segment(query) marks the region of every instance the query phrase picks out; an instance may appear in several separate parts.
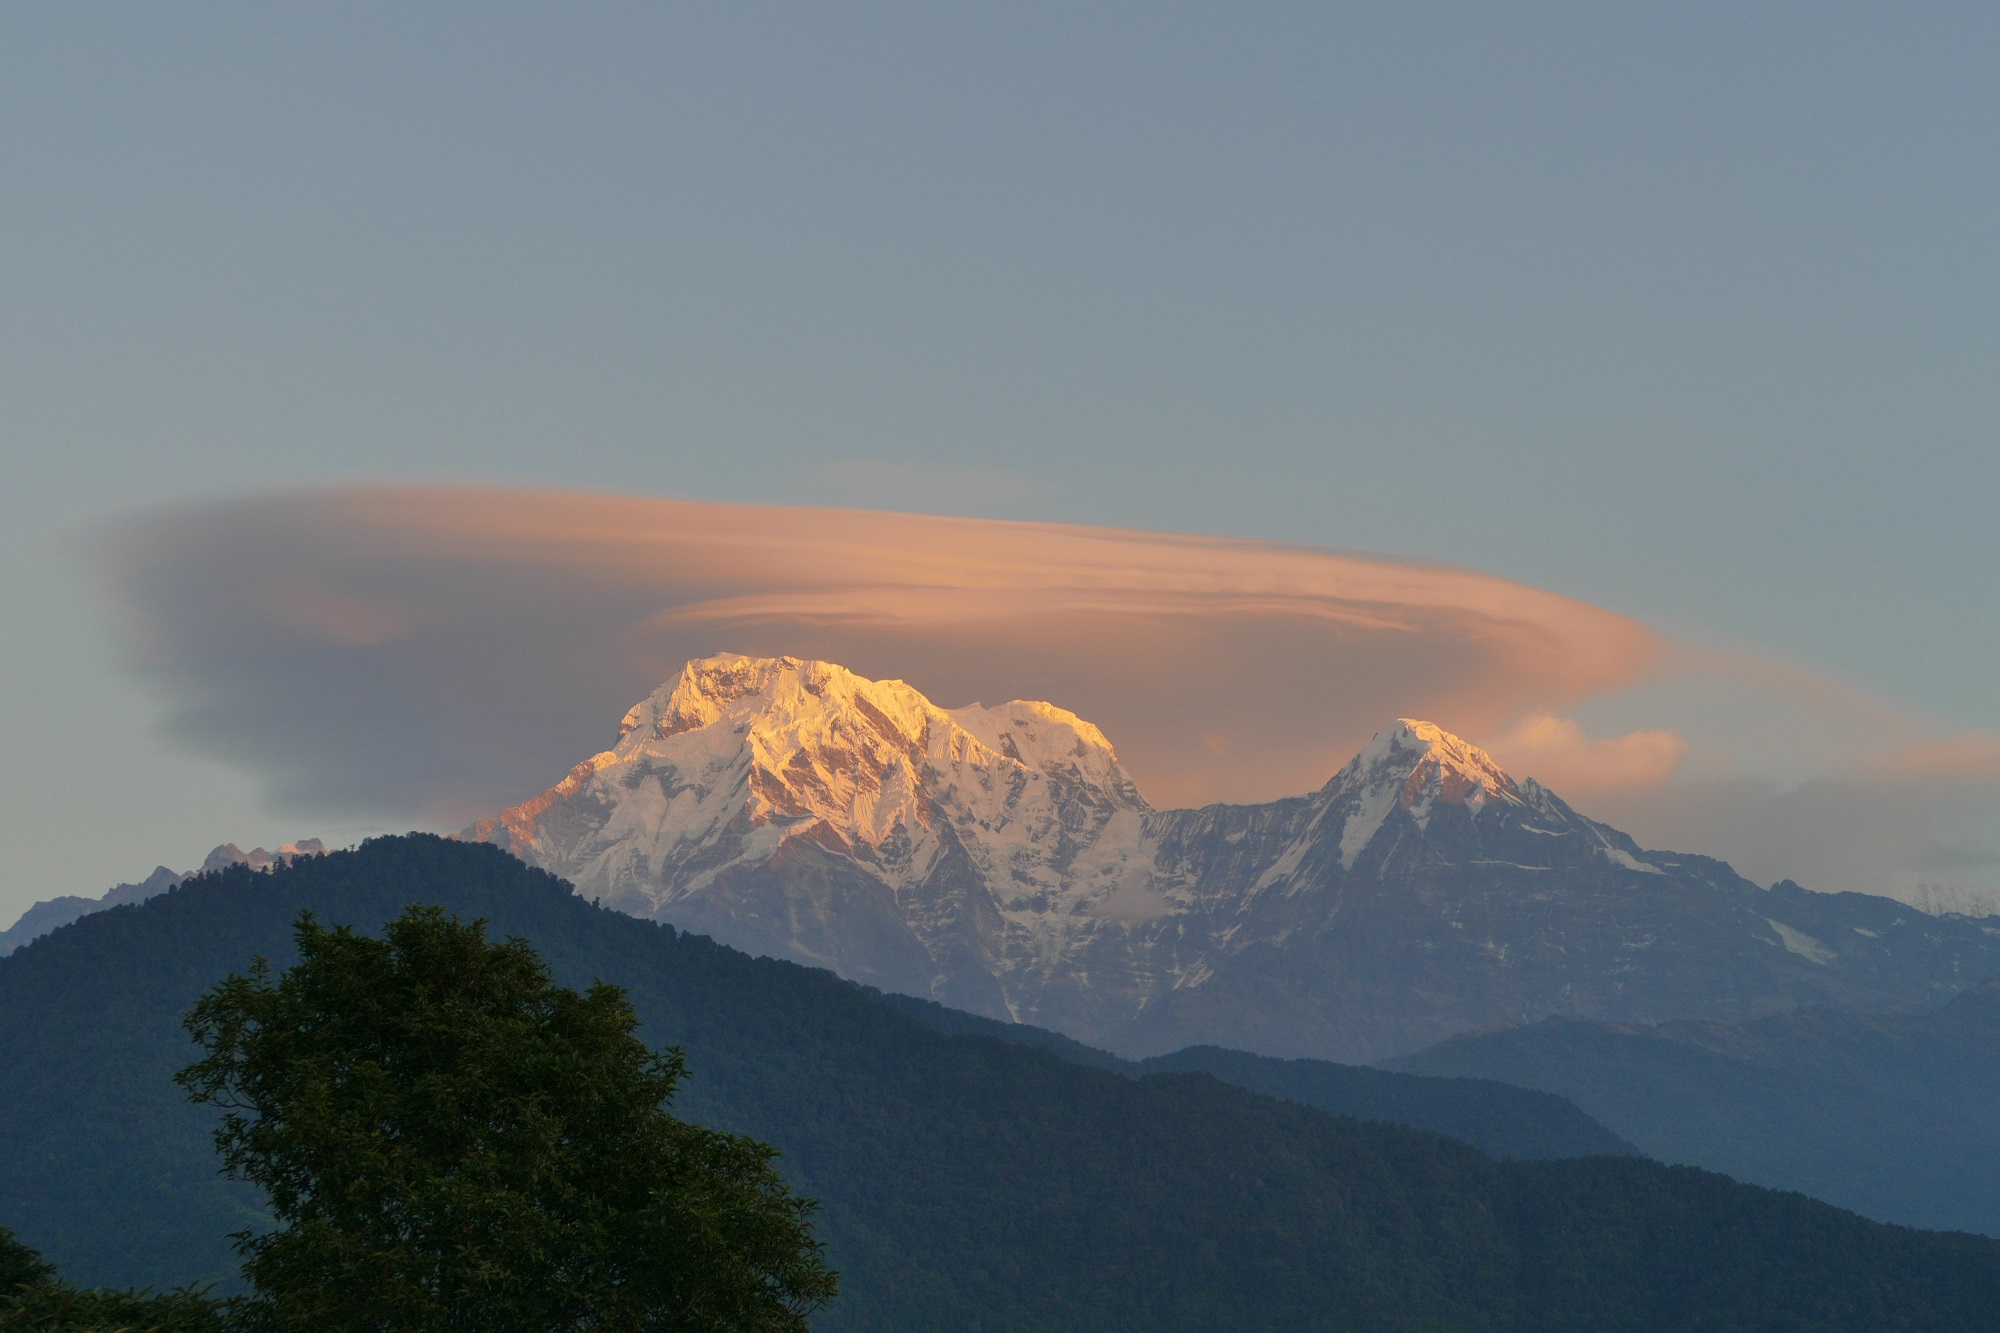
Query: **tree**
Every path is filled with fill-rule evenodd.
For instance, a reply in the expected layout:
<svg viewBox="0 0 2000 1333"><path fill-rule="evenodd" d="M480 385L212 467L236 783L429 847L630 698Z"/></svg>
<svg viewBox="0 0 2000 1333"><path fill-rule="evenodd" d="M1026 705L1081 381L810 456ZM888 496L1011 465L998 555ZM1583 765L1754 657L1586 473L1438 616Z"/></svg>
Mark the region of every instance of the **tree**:
<svg viewBox="0 0 2000 1333"><path fill-rule="evenodd" d="M223 1304L198 1291L183 1288L164 1293L79 1288L60 1279L54 1266L18 1240L11 1230L0 1225L0 1333L219 1333L225 1326Z"/></svg>
<svg viewBox="0 0 2000 1333"><path fill-rule="evenodd" d="M302 913L294 927L300 962L274 979L265 960L215 986L189 1011L184 1025L207 1054L176 1077L192 1098L227 1110L215 1137L227 1173L263 1187L277 1227L235 1236L254 1295L237 1311L250 1328L328 1331L799 1330L836 1287L808 1223L817 1205L788 1192L764 1143L691 1125L665 1111L686 1066L678 1049L656 1055L637 1038L634 1012L619 988L599 983L582 993L556 985L536 953L519 939L488 943L482 921L465 924L435 908L410 907L375 940Z"/></svg>

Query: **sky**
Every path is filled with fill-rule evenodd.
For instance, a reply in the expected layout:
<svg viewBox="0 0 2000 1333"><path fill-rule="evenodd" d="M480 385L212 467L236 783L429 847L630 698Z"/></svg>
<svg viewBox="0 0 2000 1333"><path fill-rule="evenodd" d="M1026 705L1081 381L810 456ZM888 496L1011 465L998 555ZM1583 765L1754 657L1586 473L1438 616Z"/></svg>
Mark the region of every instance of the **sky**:
<svg viewBox="0 0 2000 1333"><path fill-rule="evenodd" d="M1116 576L1209 697L1246 642L1285 662L1279 712L1244 716L1210 791L1171 730L1098 720L1163 793L1245 799L1337 764L1382 707L1420 706L1649 843L1728 855L1753 876L1834 888L2000 882L1995 496L2000 498L2000 226L1998 14L1979 5L890 6L15 6L0 13L0 600L1 922L35 900L196 864L211 846L443 826L462 806L603 746L642 674L701 638L631 637L709 595L607 546L583 577L530 536L496 547L522 506L665 505L716 540L748 541L814 507L1027 523L935 528L979 549L1028 552L980 586L1020 591L1056 548L1173 550L1172 575ZM1113 712L1137 654L1129 624L1103 643L1000 633L997 615L960 655L890 635L836 641L877 670L948 690L1065 687ZM369 620L364 574L438 592L525 590L467 635L424 620L354 671ZM464 729L380 725L506 687L493 727L532 741L468 750ZM1293 641L1287 615L1243 625L1292 561L1314 626L1345 615L1346 638ZM304 633L295 603L227 599L277 569L298 572L340 632ZM1438 590L1415 633L1408 598L1354 591L1359 575ZM1206 612L1187 610L1206 551L1237 572ZM1501 652L1481 616L1545 631L1548 652ZM735 595L797 595L798 569L774 564ZM965 668L973 642L1019 646L1014 667ZM1288 749L1272 715L1312 719ZM1580 672L1562 633L1590 627ZM394 644L436 646L419 671Z"/></svg>

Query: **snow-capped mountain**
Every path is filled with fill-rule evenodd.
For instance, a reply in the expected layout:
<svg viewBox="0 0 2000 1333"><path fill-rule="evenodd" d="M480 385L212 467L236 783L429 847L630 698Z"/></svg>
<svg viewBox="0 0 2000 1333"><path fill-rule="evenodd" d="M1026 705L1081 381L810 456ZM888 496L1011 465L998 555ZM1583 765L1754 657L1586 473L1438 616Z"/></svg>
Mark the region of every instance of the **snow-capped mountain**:
<svg viewBox="0 0 2000 1333"><path fill-rule="evenodd" d="M1317 793L1260 805L1152 810L1096 727L1046 702L940 709L902 681L869 681L830 663L726 654L696 661L626 714L616 746L583 762L550 791L468 830L568 879L604 904L873 983L1142 1055L1202 1041L1273 1053L1365 1060L1406 1051L1470 1028L1564 1013L1624 1021L1752 1017L1814 1001L1883 1009L1916 1004L2000 971L2000 933L1961 917L1931 918L1890 900L1755 886L1709 858L1647 852L1532 781L1515 782L1480 749L1429 723L1404 718L1383 731Z"/></svg>
<svg viewBox="0 0 2000 1333"><path fill-rule="evenodd" d="M1150 810L1098 728L1050 704L1020 702L943 711L901 681L871 682L832 664L731 656L697 661L625 715L616 747L580 764L552 791L476 828L477 835L526 852L620 906L651 912L701 893L730 869L767 862L792 843L809 844L851 859L898 893L908 892L959 860L1010 900L1062 892L1080 879L1099 877L1137 845L1138 818Z"/></svg>

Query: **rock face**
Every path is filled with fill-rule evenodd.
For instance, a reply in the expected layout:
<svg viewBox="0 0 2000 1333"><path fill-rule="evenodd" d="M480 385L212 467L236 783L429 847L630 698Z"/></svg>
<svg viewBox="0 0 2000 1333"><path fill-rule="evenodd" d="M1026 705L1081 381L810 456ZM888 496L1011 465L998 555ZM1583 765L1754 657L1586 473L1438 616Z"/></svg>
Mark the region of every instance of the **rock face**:
<svg viewBox="0 0 2000 1333"><path fill-rule="evenodd" d="M582 763L549 792L468 830L562 876L607 905L979 1013L1037 1024L1134 1056L1199 1044L1354 1061L1397 1055L1473 1028L1567 1014L1631 1023L1690 1017L1745 1020L1821 1001L1868 1009L1915 1008L2000 972L2000 930L1961 916L1932 917L1887 899L1757 887L1714 859L1643 851L1623 834L1585 818L1536 782L1512 780L1481 750L1430 724L1405 718L1386 729L1317 793L1260 805L1153 811L1096 727L1046 702L941 710L903 682L870 682L830 663L724 655L695 662L626 715L617 746Z"/></svg>

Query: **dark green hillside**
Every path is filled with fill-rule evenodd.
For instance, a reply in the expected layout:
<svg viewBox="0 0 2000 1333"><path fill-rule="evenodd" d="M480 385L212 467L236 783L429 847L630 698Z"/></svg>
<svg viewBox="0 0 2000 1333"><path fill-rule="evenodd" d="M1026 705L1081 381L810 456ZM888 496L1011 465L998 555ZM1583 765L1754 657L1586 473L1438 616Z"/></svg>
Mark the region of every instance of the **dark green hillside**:
<svg viewBox="0 0 2000 1333"><path fill-rule="evenodd" d="M1194 1047L1140 1061L1128 1061L1044 1029L985 1018L910 996L884 994L879 998L938 1031L982 1035L1048 1050L1074 1062L1134 1075L1149 1073L1207 1073L1229 1084L1337 1114L1422 1128L1460 1138L1494 1157L1538 1159L1636 1153L1636 1149L1562 1097L1483 1078L1420 1076L1318 1060L1268 1057L1214 1047Z"/></svg>
<svg viewBox="0 0 2000 1333"><path fill-rule="evenodd" d="M1488 1079L1458 1077L1417 1079L1383 1070L1308 1059L1288 1060L1211 1047L1194 1047L1140 1062L1146 1072L1205 1072L1234 1085L1347 1116L1411 1125L1462 1139L1503 1160L1637 1154L1635 1148L1560 1097L1519 1088Z"/></svg>
<svg viewBox="0 0 2000 1333"><path fill-rule="evenodd" d="M1518 1329L1985 1329L2000 1293L2000 1245L1973 1238L1895 1231L1813 1202L1627 1157L1499 1164L1458 1142L1416 1130L1340 1119L1185 1073L1129 1078L981 1036L940 1034L827 974L759 959L591 906L494 849L411 836L261 874L239 869L201 877L154 901L85 918L0 962L0 1218L79 1280L120 1283L191 1280L227 1271L220 1233L240 1224L249 1201L215 1181L199 1115L180 1105L165 1076L190 1056L175 1020L197 992L259 952L284 965L292 920L301 906L372 930L411 901L432 902L530 940L567 984L602 977L625 985L652 1041L681 1043L693 1069L679 1113L776 1143L799 1190L817 1198L843 1295L818 1326L831 1330Z"/></svg>
<svg viewBox="0 0 2000 1333"><path fill-rule="evenodd" d="M1924 1013L1874 1016L1813 1007L1743 1025L1696 1020L1641 1027L1565 1019L1454 1039L1398 1063L1399 1068L1434 1074L1478 1075L1560 1093L1661 1160L1695 1164L1769 1186L1801 1190L1883 1220L2000 1234L2000 982L1988 982Z"/></svg>

